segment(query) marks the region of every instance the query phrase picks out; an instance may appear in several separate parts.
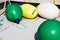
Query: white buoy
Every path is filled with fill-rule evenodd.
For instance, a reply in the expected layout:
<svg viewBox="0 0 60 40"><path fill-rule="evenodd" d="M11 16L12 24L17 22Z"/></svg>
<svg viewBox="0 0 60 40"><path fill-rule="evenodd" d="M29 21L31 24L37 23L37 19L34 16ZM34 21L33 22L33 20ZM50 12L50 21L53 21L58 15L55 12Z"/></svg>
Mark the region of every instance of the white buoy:
<svg viewBox="0 0 60 40"><path fill-rule="evenodd" d="M49 19L53 19L58 17L59 15L59 10L57 6L52 3L48 2L49 3L42 3L39 5L38 5L37 9L38 7L39 14L41 17Z"/></svg>

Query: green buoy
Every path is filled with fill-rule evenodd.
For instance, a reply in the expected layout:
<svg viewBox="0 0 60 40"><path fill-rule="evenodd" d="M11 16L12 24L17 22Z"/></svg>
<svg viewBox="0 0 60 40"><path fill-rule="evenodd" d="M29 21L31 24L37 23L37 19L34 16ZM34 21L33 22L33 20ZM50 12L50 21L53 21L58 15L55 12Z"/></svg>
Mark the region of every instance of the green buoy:
<svg viewBox="0 0 60 40"><path fill-rule="evenodd" d="M45 21L39 26L38 30L37 34L38 32L38 36L39 40L60 40L60 22L56 20L52 19L54 20L49 20Z"/></svg>
<svg viewBox="0 0 60 40"><path fill-rule="evenodd" d="M12 4L8 6L7 5L6 12L6 16L7 20L12 21L10 22L14 22L18 24L19 24L19 22L22 18L22 11L21 7L17 4Z"/></svg>

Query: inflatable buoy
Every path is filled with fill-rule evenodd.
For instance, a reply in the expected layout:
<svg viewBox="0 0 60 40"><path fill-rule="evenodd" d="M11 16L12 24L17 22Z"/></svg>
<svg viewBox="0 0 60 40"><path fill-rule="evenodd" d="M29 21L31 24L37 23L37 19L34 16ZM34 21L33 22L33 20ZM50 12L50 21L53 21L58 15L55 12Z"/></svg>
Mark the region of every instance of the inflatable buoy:
<svg viewBox="0 0 60 40"><path fill-rule="evenodd" d="M19 23L19 22L22 18L22 11L21 7L17 4L12 4L8 6L7 5L6 12L6 17L9 21L17 23Z"/></svg>
<svg viewBox="0 0 60 40"><path fill-rule="evenodd" d="M52 3L46 2L48 3L42 3L39 5L38 5L37 9L38 7L39 15L42 17L48 19L54 19L58 17L59 15L59 10L57 6Z"/></svg>
<svg viewBox="0 0 60 40"><path fill-rule="evenodd" d="M46 20L48 21L44 21L39 27L38 30L37 34L38 32L38 36L39 40L60 40L60 22L56 20Z"/></svg>
<svg viewBox="0 0 60 40"><path fill-rule="evenodd" d="M38 13L38 12L37 8L30 4L25 4L21 5L23 11L23 15L25 18L32 19L36 17L37 17Z"/></svg>

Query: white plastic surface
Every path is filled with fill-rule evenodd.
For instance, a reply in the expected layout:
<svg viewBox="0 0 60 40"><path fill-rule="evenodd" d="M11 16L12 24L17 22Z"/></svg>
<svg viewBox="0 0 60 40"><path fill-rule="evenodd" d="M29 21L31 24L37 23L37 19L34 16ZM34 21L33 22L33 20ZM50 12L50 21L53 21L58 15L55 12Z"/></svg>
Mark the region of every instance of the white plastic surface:
<svg viewBox="0 0 60 40"><path fill-rule="evenodd" d="M35 33L36 33L39 26L44 20L45 22L45 19L39 18L39 17L35 19L30 20L32 19L27 19L23 18L21 22L20 23L20 24L13 23L8 21L4 15L1 16L4 17L3 23L2 21L3 26L0 26L0 39L5 40L35 40L34 35L35 37ZM22 26L22 24L23 24L23 25ZM24 27L24 25L25 25L25 26Z"/></svg>
<svg viewBox="0 0 60 40"><path fill-rule="evenodd" d="M36 19L32 19L31 21L31 19L27 19L23 18L21 22L20 20L20 24L16 24L8 21L4 15L0 16L5 18L4 19L2 23L1 21L0 23L4 24L2 25L4 26L0 26L0 40L35 40L34 35L35 37L35 34L37 31L40 24L44 21L45 21L45 19L37 17ZM60 21L60 17L59 17L56 19ZM23 25L22 26L22 24L23 24ZM25 25L25 26L24 27L24 25ZM3 29L4 29L4 30L3 31Z"/></svg>

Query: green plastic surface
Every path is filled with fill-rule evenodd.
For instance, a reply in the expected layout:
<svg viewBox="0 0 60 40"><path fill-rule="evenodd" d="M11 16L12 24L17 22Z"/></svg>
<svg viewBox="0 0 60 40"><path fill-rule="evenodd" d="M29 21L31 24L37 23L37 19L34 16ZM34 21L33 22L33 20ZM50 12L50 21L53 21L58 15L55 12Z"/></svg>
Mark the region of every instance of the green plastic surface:
<svg viewBox="0 0 60 40"><path fill-rule="evenodd" d="M38 30L37 34L38 32L38 36L39 40L60 40L60 22L56 20L52 19L54 20L49 20L45 21L39 26Z"/></svg>
<svg viewBox="0 0 60 40"><path fill-rule="evenodd" d="M10 4L12 5L7 6L6 11L6 18L10 21L14 22L16 19L20 19L21 21L22 17L22 10L20 6L16 4Z"/></svg>

